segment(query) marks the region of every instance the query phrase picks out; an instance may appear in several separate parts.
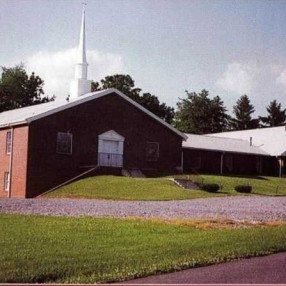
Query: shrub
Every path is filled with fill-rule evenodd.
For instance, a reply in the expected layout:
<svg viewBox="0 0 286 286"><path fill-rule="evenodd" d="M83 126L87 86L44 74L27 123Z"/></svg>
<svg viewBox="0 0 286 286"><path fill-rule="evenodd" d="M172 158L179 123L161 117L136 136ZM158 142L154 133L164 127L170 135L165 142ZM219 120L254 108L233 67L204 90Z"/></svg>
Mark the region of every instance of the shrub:
<svg viewBox="0 0 286 286"><path fill-rule="evenodd" d="M239 186L235 186L235 190L238 192L243 193L251 193L252 189L252 186L246 185L237 185Z"/></svg>
<svg viewBox="0 0 286 286"><path fill-rule="evenodd" d="M201 184L201 189L205 191L211 192L215 193L213 192L218 192L218 191L220 188L221 187L217 184Z"/></svg>

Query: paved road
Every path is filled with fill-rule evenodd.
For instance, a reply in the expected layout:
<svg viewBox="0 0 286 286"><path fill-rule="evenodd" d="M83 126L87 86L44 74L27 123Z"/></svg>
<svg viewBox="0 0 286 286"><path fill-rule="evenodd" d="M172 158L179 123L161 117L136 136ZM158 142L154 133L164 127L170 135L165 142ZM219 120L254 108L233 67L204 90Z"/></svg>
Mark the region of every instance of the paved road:
<svg viewBox="0 0 286 286"><path fill-rule="evenodd" d="M286 284L286 253L280 253L267 256L245 259L237 261L215 265L181 271L173 273L151 276L124 282L124 284L181 284L203 284L201 283L210 284L217 284L226 283L231 284L235 283L240 284L248 284L252 283L259 284Z"/></svg>
<svg viewBox="0 0 286 286"><path fill-rule="evenodd" d="M0 199L0 212L28 214L56 215L61 216L80 216L87 215L95 217L117 217L122 218L126 217L163 218L188 218L192 219L217 218L227 218L235 220L262 221L286 220L286 197L240 196L230 197L208 198L179 201L123 201L101 200L73 199Z"/></svg>

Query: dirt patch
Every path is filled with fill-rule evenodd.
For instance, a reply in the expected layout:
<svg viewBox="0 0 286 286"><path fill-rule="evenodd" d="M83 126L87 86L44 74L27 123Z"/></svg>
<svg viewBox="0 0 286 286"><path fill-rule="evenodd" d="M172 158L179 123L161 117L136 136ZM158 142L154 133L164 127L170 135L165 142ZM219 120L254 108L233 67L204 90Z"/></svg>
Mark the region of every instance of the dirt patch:
<svg viewBox="0 0 286 286"><path fill-rule="evenodd" d="M205 230L206 229L232 229L239 228L262 227L276 227L286 225L286 221L280 221L258 222L254 222L238 220L222 219L211 219L199 220L177 219L163 219L157 218L149 219L139 218L141 217L136 218L132 217L133 218L127 218L127 220L135 220L146 221L156 223L161 223L173 225L192 227Z"/></svg>

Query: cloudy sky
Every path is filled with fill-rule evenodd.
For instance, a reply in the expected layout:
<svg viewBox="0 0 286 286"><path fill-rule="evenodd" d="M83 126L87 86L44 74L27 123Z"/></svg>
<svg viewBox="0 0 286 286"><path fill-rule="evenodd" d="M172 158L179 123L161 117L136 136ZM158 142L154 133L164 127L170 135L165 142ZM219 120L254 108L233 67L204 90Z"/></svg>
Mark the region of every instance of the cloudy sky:
<svg viewBox="0 0 286 286"><path fill-rule="evenodd" d="M230 111L240 95L245 94L249 95L258 113L264 113L265 107L271 100L276 99L286 108L286 1L264 0L253 1L227 0L211 0L88 0L86 11L86 26L89 69L89 79L98 80L113 73L129 73L133 78L137 86L158 96L160 100L175 107L179 97L183 99L186 90L199 92L203 88L209 90L212 96L220 95ZM0 0L0 66L10 66L23 62L29 72L34 71L44 79L46 94L55 95L59 98L66 97L69 91L69 85L74 73L75 53L79 35L81 12L81 0Z"/></svg>

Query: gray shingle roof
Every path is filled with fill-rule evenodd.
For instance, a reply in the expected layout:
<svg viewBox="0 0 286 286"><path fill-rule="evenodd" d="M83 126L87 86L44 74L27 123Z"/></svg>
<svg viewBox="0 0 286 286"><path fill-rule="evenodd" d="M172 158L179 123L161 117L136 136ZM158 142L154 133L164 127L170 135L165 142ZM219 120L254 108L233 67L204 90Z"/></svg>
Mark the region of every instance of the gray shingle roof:
<svg viewBox="0 0 286 286"><path fill-rule="evenodd" d="M186 134L188 138L183 144L183 148L198 149L213 151L221 151L226 152L241 153L259 155L270 155L260 148L253 145L251 147L249 141L238 139L227 138L223 138L215 136L201 135L190 134Z"/></svg>
<svg viewBox="0 0 286 286"><path fill-rule="evenodd" d="M21 108L0 113L0 128L22 124L27 124L38 119L72 107L83 103L92 100L102 97L109 94L114 93L121 97L157 121L184 139L186 139L185 135L146 109L139 104L128 97L121 92L116 89L112 88L111 89L101 90L103 91L92 92L81 96L68 102L64 100L50 102L32 106Z"/></svg>
<svg viewBox="0 0 286 286"><path fill-rule="evenodd" d="M249 141L252 136L252 141L254 145L259 146L259 148L268 153L272 156L286 156L286 130L285 126L280 126L278 127L273 127L253 129L248 130L236 131L212 134L207 134L208 136L226 138L241 139Z"/></svg>

